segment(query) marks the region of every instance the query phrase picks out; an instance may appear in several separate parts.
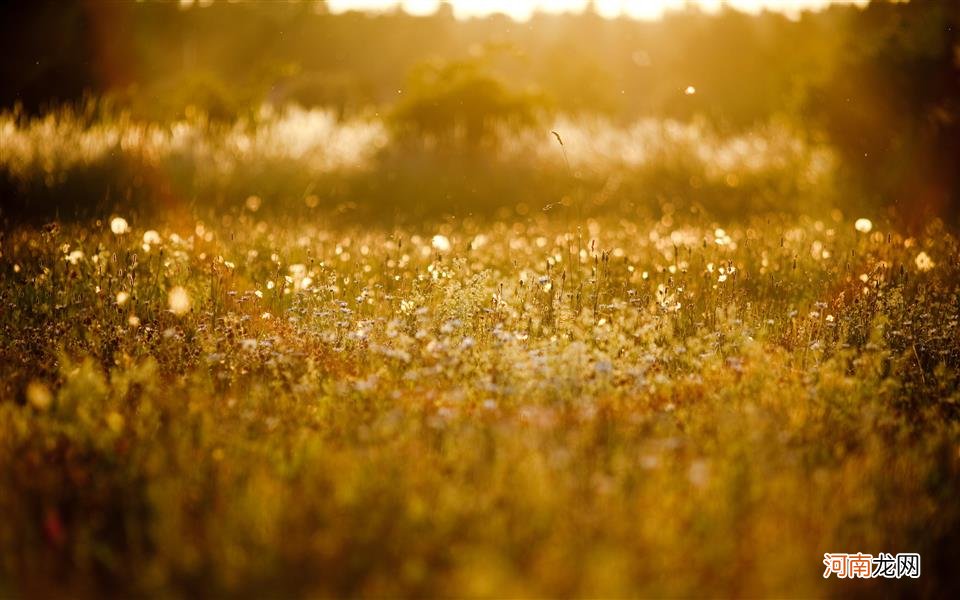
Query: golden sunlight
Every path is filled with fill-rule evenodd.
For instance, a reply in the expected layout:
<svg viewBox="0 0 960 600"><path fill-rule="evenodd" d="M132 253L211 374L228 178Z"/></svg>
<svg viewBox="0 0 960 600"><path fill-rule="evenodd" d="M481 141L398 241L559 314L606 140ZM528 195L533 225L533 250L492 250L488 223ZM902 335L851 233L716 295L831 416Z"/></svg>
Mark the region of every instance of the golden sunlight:
<svg viewBox="0 0 960 600"><path fill-rule="evenodd" d="M832 4L850 4L865 6L868 0L611 0L594 0L593 5L597 13L607 18L615 18L621 16L644 20L660 19L668 12L682 10L686 7L695 7L709 13L716 13L725 7L752 14L757 14L764 10L782 13L794 19L804 10L820 10ZM535 12L553 13L582 12L590 6L590 0L447 0L457 18L479 17L500 13L520 21L528 20ZM338 13L352 10L369 11L388 11L400 7L409 14L418 15L433 14L439 7L442 0L330 0L327 4L331 12Z"/></svg>
<svg viewBox="0 0 960 600"><path fill-rule="evenodd" d="M960 1L853 0L47 0L0 5L0 374L0 597L561 598L956 596L960 582L960 131Z"/></svg>

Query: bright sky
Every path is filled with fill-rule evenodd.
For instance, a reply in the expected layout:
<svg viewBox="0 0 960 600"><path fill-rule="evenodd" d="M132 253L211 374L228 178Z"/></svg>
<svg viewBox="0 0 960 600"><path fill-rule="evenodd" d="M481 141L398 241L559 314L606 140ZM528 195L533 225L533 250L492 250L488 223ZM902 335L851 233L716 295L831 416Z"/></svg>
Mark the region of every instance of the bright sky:
<svg viewBox="0 0 960 600"><path fill-rule="evenodd" d="M589 0L327 0L331 12L342 12L348 10L391 10L399 4L409 14L429 14L435 11L441 1L452 4L455 16L462 18L486 15L492 13L503 13L519 20L527 20L536 9L545 12L580 12L587 6ZM611 18L624 15L639 19L652 20L661 17L665 11L682 9L687 5L696 5L708 12L715 12L725 5L744 12L757 13L764 9L781 12L794 17L803 9L821 9L839 0L596 0L595 5L601 15ZM868 0L844 0L848 3L864 5Z"/></svg>

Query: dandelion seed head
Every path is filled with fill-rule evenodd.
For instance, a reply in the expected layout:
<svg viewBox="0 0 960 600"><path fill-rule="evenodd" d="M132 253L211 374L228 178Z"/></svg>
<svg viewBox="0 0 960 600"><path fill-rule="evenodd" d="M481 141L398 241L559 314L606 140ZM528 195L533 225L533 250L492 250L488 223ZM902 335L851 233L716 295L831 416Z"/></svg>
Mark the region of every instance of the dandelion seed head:
<svg viewBox="0 0 960 600"><path fill-rule="evenodd" d="M862 233L869 233L873 229L873 225L872 221L866 218L860 218L855 221L854 226L856 230Z"/></svg>
<svg viewBox="0 0 960 600"><path fill-rule="evenodd" d="M918 270L922 272L927 272L934 268L935 264L928 254L922 250L915 258L914 262Z"/></svg>
<svg viewBox="0 0 960 600"><path fill-rule="evenodd" d="M441 234L433 235L431 242L432 247L437 250L441 252L446 252L450 251L451 247L451 243L447 237Z"/></svg>
<svg viewBox="0 0 960 600"><path fill-rule="evenodd" d="M169 291L168 296L168 306L171 312L178 316L186 314L190 310L191 304L191 300L187 291L182 286L176 286Z"/></svg>
<svg viewBox="0 0 960 600"><path fill-rule="evenodd" d="M110 228L112 232L116 235L122 235L128 233L130 228L128 222L124 218L120 217L114 217L110 222Z"/></svg>

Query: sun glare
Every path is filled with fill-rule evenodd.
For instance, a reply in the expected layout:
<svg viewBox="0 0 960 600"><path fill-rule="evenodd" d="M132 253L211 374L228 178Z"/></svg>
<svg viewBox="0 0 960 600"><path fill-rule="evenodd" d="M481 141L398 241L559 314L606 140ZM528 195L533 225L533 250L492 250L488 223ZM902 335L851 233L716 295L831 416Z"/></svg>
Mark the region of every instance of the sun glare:
<svg viewBox="0 0 960 600"><path fill-rule="evenodd" d="M794 19L804 10L820 10L831 4L852 4L864 6L869 0L755 0L595 0L594 5L596 12L605 18L616 18L622 16L643 20L654 20L663 17L667 12L683 10L686 6L694 6L705 12L714 13L726 7L755 15L765 10L782 13ZM554 13L583 12L590 4L589 0L448 0L456 17L462 19L500 13L521 21L528 20L536 12ZM407 13L415 15L428 15L436 11L441 4L441 0L329 0L327 6L332 13L339 13L353 10L377 12L393 10L399 6Z"/></svg>

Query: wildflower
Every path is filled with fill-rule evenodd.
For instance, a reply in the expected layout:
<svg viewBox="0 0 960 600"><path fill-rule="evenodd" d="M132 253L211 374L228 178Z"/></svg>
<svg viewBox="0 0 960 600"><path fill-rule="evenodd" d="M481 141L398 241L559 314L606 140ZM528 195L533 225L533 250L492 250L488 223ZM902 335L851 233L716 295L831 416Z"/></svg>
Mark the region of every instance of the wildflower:
<svg viewBox="0 0 960 600"><path fill-rule="evenodd" d="M446 252L450 251L451 247L451 243L447 237L441 234L438 234L433 236L431 243L432 247L437 250L441 252Z"/></svg>
<svg viewBox="0 0 960 600"><path fill-rule="evenodd" d="M478 249L486 245L489 241L489 237L483 233L476 235L471 243L471 249Z"/></svg>
<svg viewBox="0 0 960 600"><path fill-rule="evenodd" d="M120 217L114 217L110 223L110 228L112 232L116 235L122 235L128 233L130 228L128 222L124 218Z"/></svg>
<svg viewBox="0 0 960 600"><path fill-rule="evenodd" d="M862 233L868 233L872 230L873 226L872 221L866 218L860 218L855 221L854 226L856 230Z"/></svg>
<svg viewBox="0 0 960 600"><path fill-rule="evenodd" d="M170 311L179 316L185 314L190 310L191 302L190 296L184 288L180 286L176 286L169 291L168 296L168 304Z"/></svg>
<svg viewBox="0 0 960 600"><path fill-rule="evenodd" d="M915 258L915 262L916 266L919 271L924 272L931 270L935 265L935 264L927 253L922 250Z"/></svg>
<svg viewBox="0 0 960 600"><path fill-rule="evenodd" d="M66 261L73 265L75 265L84 257L84 253L80 250L74 250L68 254L65 258Z"/></svg>
<svg viewBox="0 0 960 600"><path fill-rule="evenodd" d="M129 300L130 296L129 292L123 291L119 291L116 296L116 302L118 306L122 306Z"/></svg>
<svg viewBox="0 0 960 600"><path fill-rule="evenodd" d="M143 236L143 240L144 244L158 244L162 242L161 238L159 234L156 230L151 229L144 232Z"/></svg>

